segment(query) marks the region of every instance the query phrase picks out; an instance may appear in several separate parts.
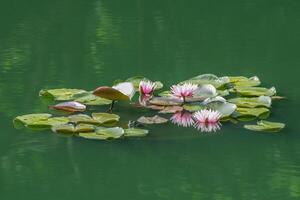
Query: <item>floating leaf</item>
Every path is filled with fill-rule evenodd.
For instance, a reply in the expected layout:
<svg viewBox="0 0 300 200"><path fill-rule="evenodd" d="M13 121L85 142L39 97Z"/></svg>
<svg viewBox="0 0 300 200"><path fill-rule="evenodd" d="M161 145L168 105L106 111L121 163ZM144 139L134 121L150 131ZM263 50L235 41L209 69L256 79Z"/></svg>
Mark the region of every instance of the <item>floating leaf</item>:
<svg viewBox="0 0 300 200"><path fill-rule="evenodd" d="M116 139L122 137L124 134L124 129L120 128L121 127L108 128L98 127L95 132L85 133L79 133L79 136L88 139L103 140L112 139Z"/></svg>
<svg viewBox="0 0 300 200"><path fill-rule="evenodd" d="M32 124L33 123L37 121L45 121L52 117L52 115L47 113L41 113L39 114L30 114L19 116L14 119L14 121L17 121L23 124L24 125Z"/></svg>
<svg viewBox="0 0 300 200"><path fill-rule="evenodd" d="M92 113L92 118L97 121L103 125L111 125L119 121L120 117L119 116L115 114L105 113Z"/></svg>
<svg viewBox="0 0 300 200"><path fill-rule="evenodd" d="M59 101L67 101L74 100L74 97L72 96L87 92L85 90L77 89L71 89L61 88L63 89L59 89L41 90L39 93L40 96L53 99Z"/></svg>
<svg viewBox="0 0 300 200"><path fill-rule="evenodd" d="M207 107L207 108L218 111L222 116L222 118L226 118L230 116L230 115L236 111L237 107L236 105L231 103L219 101L213 101L211 102L206 105Z"/></svg>
<svg viewBox="0 0 300 200"><path fill-rule="evenodd" d="M124 136L127 137L141 137L146 136L149 132L149 131L145 129L135 128L130 128L128 129L124 129L125 133Z"/></svg>
<svg viewBox="0 0 300 200"><path fill-rule="evenodd" d="M94 119L93 120L90 116L83 114L76 114L78 115L73 115L69 116L70 123L71 122L77 124L82 124L80 123L87 124L92 124L99 125L102 123L98 121Z"/></svg>
<svg viewBox="0 0 300 200"><path fill-rule="evenodd" d="M17 117L14 119L14 123L17 122L21 123L22 124L27 127L32 128L42 129L46 129L50 128L55 125L61 124L65 124L69 122L69 119L66 117L55 117L51 118L51 116L53 115L44 113L42 114L33 114L25 115Z"/></svg>
<svg viewBox="0 0 300 200"><path fill-rule="evenodd" d="M245 125L244 128L254 131L273 132L277 132L281 130L285 127L285 124L276 122L273 122L262 120L258 122L257 121L257 125Z"/></svg>
<svg viewBox="0 0 300 200"><path fill-rule="evenodd" d="M184 104L183 107L185 110L192 112L198 111L206 108L207 107L200 103L192 103L190 104Z"/></svg>
<svg viewBox="0 0 300 200"><path fill-rule="evenodd" d="M52 131L58 133L69 133L74 134L72 133L87 132L91 132L95 130L95 127L93 125L89 124L81 124L77 125L71 124L62 124L60 125L56 125L52 127Z"/></svg>
<svg viewBox="0 0 300 200"><path fill-rule="evenodd" d="M263 107L261 108L244 108L238 107L236 111L233 116L234 117L241 121L250 121L255 119L256 118L265 119L269 117L270 113L269 109Z"/></svg>
<svg viewBox="0 0 300 200"><path fill-rule="evenodd" d="M234 103L235 104L239 107L246 107L250 108L263 107L271 107L272 101L272 99L268 96L261 96L259 97L247 98L245 97L229 99L228 102Z"/></svg>
<svg viewBox="0 0 300 200"><path fill-rule="evenodd" d="M225 76L226 77L217 77L216 75L210 74L204 74L192 78L188 80L181 82L182 83L187 82L191 82L191 83L200 85L209 84L213 85L216 89L220 88L226 84L230 82L229 78Z"/></svg>
<svg viewBox="0 0 300 200"><path fill-rule="evenodd" d="M168 122L168 119L161 117L157 115L153 116L155 117L147 117L143 116L138 119L137 121L143 124L160 124Z"/></svg>
<svg viewBox="0 0 300 200"><path fill-rule="evenodd" d="M160 109L159 113L165 113L163 114L170 113L181 112L183 109L183 107L179 106L168 106L164 107L161 111Z"/></svg>
<svg viewBox="0 0 300 200"><path fill-rule="evenodd" d="M275 87L270 88L256 87L238 86L240 87L235 87L234 89L239 95L244 96L274 96L276 94L276 90Z"/></svg>
<svg viewBox="0 0 300 200"><path fill-rule="evenodd" d="M84 92L86 93L82 93L72 96L74 97L74 101L87 105L106 105L111 104L112 101L110 100L99 97L93 94L91 93L93 92Z"/></svg>
<svg viewBox="0 0 300 200"><path fill-rule="evenodd" d="M229 77L230 82L234 84L236 86L257 86L261 84L261 83L258 77L256 76L248 78L243 76L231 76L233 77Z"/></svg>
<svg viewBox="0 0 300 200"><path fill-rule="evenodd" d="M178 106L182 105L182 101L180 99L171 97L154 97L148 102L151 104L165 106Z"/></svg>
<svg viewBox="0 0 300 200"><path fill-rule="evenodd" d="M95 95L106 99L113 100L132 100L130 99L134 96L135 90L132 83L126 82L122 83L120 83L112 87L103 86L96 89L93 93Z"/></svg>
<svg viewBox="0 0 300 200"><path fill-rule="evenodd" d="M133 76L135 77L131 77L126 80L126 82L131 82L134 86L135 90L139 90L139 85L142 80L146 80L150 81L151 80L147 78L142 76ZM163 83L162 83L159 81L154 81L154 82L156 85L155 90L159 90L159 89L163 88Z"/></svg>
<svg viewBox="0 0 300 200"><path fill-rule="evenodd" d="M78 102L72 101L68 102L66 102L60 103L50 107L50 108L58 110L60 110L68 112L82 112L86 110L86 106Z"/></svg>

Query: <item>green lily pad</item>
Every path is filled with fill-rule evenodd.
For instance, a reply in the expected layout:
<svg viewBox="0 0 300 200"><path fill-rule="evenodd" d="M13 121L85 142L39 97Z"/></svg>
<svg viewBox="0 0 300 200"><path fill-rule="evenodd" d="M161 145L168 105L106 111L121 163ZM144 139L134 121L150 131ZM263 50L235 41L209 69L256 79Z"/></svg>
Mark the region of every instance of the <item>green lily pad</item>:
<svg viewBox="0 0 300 200"><path fill-rule="evenodd" d="M99 121L92 118L88 115L82 114L78 114L76 115L72 115L68 117L70 121L71 122L77 124L82 124L80 123L86 124L90 124L99 125L102 123L100 122Z"/></svg>
<svg viewBox="0 0 300 200"><path fill-rule="evenodd" d="M206 108L207 107L202 104L198 103L190 103L188 104L184 104L183 107L184 109L191 112L195 112Z"/></svg>
<svg viewBox="0 0 300 200"><path fill-rule="evenodd" d="M182 101L180 99L172 97L154 97L148 102L151 104L163 106L178 106L182 105Z"/></svg>
<svg viewBox="0 0 300 200"><path fill-rule="evenodd" d="M105 113L92 113L92 118L97 121L103 125L112 125L119 121L120 118L121 117L115 114Z"/></svg>
<svg viewBox="0 0 300 200"><path fill-rule="evenodd" d="M41 90L39 93L40 96L53 99L53 100L62 101L67 101L74 100L74 95L78 95L79 94L87 92L85 90L77 89L69 89L63 88L61 89L57 89Z"/></svg>
<svg viewBox="0 0 300 200"><path fill-rule="evenodd" d="M263 107L259 108L246 108L238 107L236 111L232 116L241 121L249 121L253 120L257 118L264 119L268 118L270 114L270 110L266 108Z"/></svg>
<svg viewBox="0 0 300 200"><path fill-rule="evenodd" d="M145 129L135 128L130 128L128 129L124 129L125 133L124 136L127 137L141 137L146 136L149 132L149 131Z"/></svg>
<svg viewBox="0 0 300 200"><path fill-rule="evenodd" d="M243 76L230 76L229 78L230 82L234 84L236 86L259 86L261 83L258 77L256 76L248 78Z"/></svg>
<svg viewBox="0 0 300 200"><path fill-rule="evenodd" d="M161 117L157 115L156 115L152 117L147 117L143 116L141 117L137 120L139 123L146 124L158 124L167 123L168 121L168 119Z"/></svg>
<svg viewBox="0 0 300 200"><path fill-rule="evenodd" d="M276 94L276 90L275 87L269 88L257 87L239 86L240 87L235 87L234 89L239 95L244 96L258 96L256 97L263 96L274 96Z"/></svg>
<svg viewBox="0 0 300 200"><path fill-rule="evenodd" d="M17 121L25 125L31 124L37 121L40 121L45 120L45 121L52 117L52 115L47 113L41 113L39 114L30 114L19 116L14 119L14 121Z"/></svg>
<svg viewBox="0 0 300 200"><path fill-rule="evenodd" d="M271 107L272 101L272 99L268 96L262 96L258 97L254 97L250 98L245 97L229 99L228 102L236 104L239 107L255 108L258 107L267 107L267 108Z"/></svg>
<svg viewBox="0 0 300 200"><path fill-rule="evenodd" d="M257 121L257 125L245 125L244 128L254 131L269 132L278 132L284 128L285 126L285 124L276 122L273 122L262 120L258 122Z"/></svg>
<svg viewBox="0 0 300 200"><path fill-rule="evenodd" d="M14 123L17 122L21 123L25 126L31 128L46 129L50 128L55 125L64 124L65 124L69 122L69 119L66 117L52 117L52 115L50 114L44 113L42 114L33 114L25 115L17 117L14 119Z"/></svg>
<svg viewBox="0 0 300 200"><path fill-rule="evenodd" d="M87 92L83 93L77 94L72 97L74 97L74 101L87 105L92 105L90 106L99 105L106 105L111 104L112 101L104 98L99 97L93 94L91 93L93 92Z"/></svg>
<svg viewBox="0 0 300 200"><path fill-rule="evenodd" d="M213 85L214 87L218 89L225 85L226 84L230 82L230 80L227 76L223 77L217 77L216 75L210 74L204 74L192 78L188 80L181 82L180 84L187 82L200 85L209 84Z"/></svg>
<svg viewBox="0 0 300 200"><path fill-rule="evenodd" d="M100 140L117 139L123 136L124 134L124 129L120 128L121 127L108 128L98 127L95 132L83 133L79 133L79 136L88 139Z"/></svg>
<svg viewBox="0 0 300 200"><path fill-rule="evenodd" d="M63 134L69 133L71 134L85 132L91 132L95 130L95 127L93 125L89 124L80 124L75 126L74 124L63 124L59 125L56 125L52 127L52 131L56 133L65 133Z"/></svg>
<svg viewBox="0 0 300 200"><path fill-rule="evenodd" d="M135 86L133 87L137 90L139 90L139 85L142 80L146 80L150 81L151 80L147 78L142 76L133 76L135 77L131 77L127 79L126 78L126 82L130 82ZM156 86L155 90L159 90L159 89L163 88L163 83L162 83L159 81L155 81L153 82L157 85Z"/></svg>

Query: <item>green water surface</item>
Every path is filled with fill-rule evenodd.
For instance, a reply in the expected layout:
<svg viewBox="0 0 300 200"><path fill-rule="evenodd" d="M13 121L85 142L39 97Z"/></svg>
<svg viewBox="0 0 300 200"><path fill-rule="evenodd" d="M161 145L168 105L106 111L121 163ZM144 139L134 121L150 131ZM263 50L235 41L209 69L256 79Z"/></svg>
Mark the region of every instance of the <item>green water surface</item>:
<svg viewBox="0 0 300 200"><path fill-rule="evenodd" d="M112 0L0 0L0 200L74 200L78 199L133 200L154 200L158 199L183 200L295 200L300 199L300 132L299 118L300 46L300 0ZM144 75L154 80L161 80L167 86L202 73L213 73L220 76L229 75L259 76L265 86L275 86L280 95L287 96L287 100L274 103L270 120L287 123L287 128L277 134L251 132L242 128L241 124L224 123L221 130L216 134L202 134L192 128L183 128L170 124L148 127L151 133L146 137L141 139L110 141L112 142L93 141L72 137L62 137L48 131L36 132L14 129L12 119L18 115L42 112L47 112L47 106L38 97L39 89L65 87L91 90L101 85L110 85L116 79L122 79L135 75ZM135 120L140 113L125 104L117 105L116 111L122 118Z"/></svg>

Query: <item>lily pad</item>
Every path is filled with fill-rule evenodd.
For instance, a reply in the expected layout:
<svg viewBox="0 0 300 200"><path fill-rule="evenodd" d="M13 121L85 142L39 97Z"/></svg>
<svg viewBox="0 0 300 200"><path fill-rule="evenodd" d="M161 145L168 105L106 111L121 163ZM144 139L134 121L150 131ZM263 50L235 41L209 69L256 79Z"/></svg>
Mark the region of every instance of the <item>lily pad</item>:
<svg viewBox="0 0 300 200"><path fill-rule="evenodd" d="M183 107L185 110L192 112L198 111L206 108L207 107L200 103L191 103L189 104L184 104Z"/></svg>
<svg viewBox="0 0 300 200"><path fill-rule="evenodd" d="M13 122L17 122L21 123L25 126L31 128L46 129L50 128L55 125L65 124L69 122L69 119L66 117L53 117L51 116L53 115L44 113L42 114L32 114L20 116L15 118Z"/></svg>
<svg viewBox="0 0 300 200"><path fill-rule="evenodd" d="M126 82L130 82L135 86L133 87L137 90L135 91L139 90L139 85L142 80L146 80L150 81L151 80L147 78L142 76L133 76L135 77L131 77L126 80ZM157 85L156 86L155 90L159 90L159 89L163 88L163 83L159 81L155 81L153 82Z"/></svg>
<svg viewBox="0 0 300 200"><path fill-rule="evenodd" d="M244 128L254 131L269 132L278 132L284 128L285 126L285 124L276 122L273 122L262 120L258 122L257 121L257 125L245 125Z"/></svg>
<svg viewBox="0 0 300 200"><path fill-rule="evenodd" d="M146 124L158 124L167 123L168 121L168 119L161 117L157 115L156 115L152 117L147 117L143 116L141 117L137 120L139 123Z"/></svg>
<svg viewBox="0 0 300 200"><path fill-rule="evenodd" d="M52 117L52 115L47 113L42 113L38 114L30 114L19 116L14 119L14 121L16 121L20 122L25 125L31 124L37 121L45 121Z"/></svg>
<svg viewBox="0 0 300 200"><path fill-rule="evenodd" d="M184 81L180 83L190 82L191 83L200 85L209 84L213 85L214 87L218 89L225 85L226 84L230 82L230 80L227 76L223 77L217 77L216 75L210 74L203 74L198 76L197 76L185 81Z"/></svg>
<svg viewBox="0 0 300 200"><path fill-rule="evenodd" d="M255 108L258 107L267 107L267 108L271 107L272 101L271 97L267 96L261 96L259 97L255 97L249 98L245 97L229 99L228 102L234 103L235 104L239 107Z"/></svg>
<svg viewBox="0 0 300 200"><path fill-rule="evenodd" d="M41 90L39 93L40 96L53 99L53 100L62 101L67 101L74 100L74 95L78 95L79 94L87 92L85 90L77 89L71 89L63 88L61 89L57 89Z"/></svg>
<svg viewBox="0 0 300 200"><path fill-rule="evenodd" d="M232 83L236 86L259 86L261 83L258 77L256 76L251 77L249 78L242 76L230 76L229 78L231 83Z"/></svg>
<svg viewBox="0 0 300 200"><path fill-rule="evenodd" d="M237 107L236 105L231 103L219 101L215 101L208 103L206 106L207 108L218 111L222 116L222 118L226 118L230 116L230 115L236 111Z"/></svg>
<svg viewBox="0 0 300 200"><path fill-rule="evenodd" d="M124 134L124 129L120 128L121 127L108 128L98 127L95 132L85 133L79 133L79 136L88 139L100 140L117 139L123 136Z"/></svg>
<svg viewBox="0 0 300 200"><path fill-rule="evenodd" d="M70 121L71 122L77 124L82 124L80 123L86 124L90 124L99 125L102 123L92 118L88 115L82 114L78 114L76 115L72 115L68 117Z"/></svg>
<svg viewBox="0 0 300 200"><path fill-rule="evenodd" d="M274 96L276 94L276 90L275 87L270 88L258 87L238 86L240 87L235 87L234 89L239 95L244 96L258 96L256 97L263 96Z"/></svg>
<svg viewBox="0 0 300 200"><path fill-rule="evenodd" d="M145 129L135 128L130 128L128 129L124 129L125 133L124 136L127 137L141 137L146 136L149 132L149 131Z"/></svg>
<svg viewBox="0 0 300 200"><path fill-rule="evenodd" d="M87 92L83 93L77 94L72 97L74 97L74 101L87 105L92 105L90 106L97 105L106 105L111 104L112 101L104 98L99 97L95 95L91 92Z"/></svg>
<svg viewBox="0 0 300 200"><path fill-rule="evenodd" d="M129 101L134 96L135 92L135 90L133 84L129 82L123 82L125 83L120 83L112 87L104 86L100 87L95 90L94 90L93 94L102 98L104 98L110 100L120 100Z"/></svg>
<svg viewBox="0 0 300 200"><path fill-rule="evenodd" d="M179 112L183 110L183 107L179 106L165 106L161 111L160 109L159 113L167 114L168 113L174 113Z"/></svg>
<svg viewBox="0 0 300 200"><path fill-rule="evenodd" d="M81 124L77 125L71 124L60 124L62 125L57 125L52 127L52 131L58 133L69 133L71 134L85 132L91 132L95 130L95 127L93 125L89 124Z"/></svg>
<svg viewBox="0 0 300 200"><path fill-rule="evenodd" d="M148 102L151 104L165 106L178 106L182 105L182 101L180 99L172 97L154 97Z"/></svg>
<svg viewBox="0 0 300 200"><path fill-rule="evenodd" d="M85 105L78 102L72 101L68 102L65 102L57 104L53 106L50 106L51 109L60 110L68 112L82 112L86 110L86 106Z"/></svg>
<svg viewBox="0 0 300 200"><path fill-rule="evenodd" d="M269 117L270 113L269 109L263 107L259 108L244 108L238 107L236 111L232 116L241 121L250 121L255 119L256 118L265 119Z"/></svg>
<svg viewBox="0 0 300 200"><path fill-rule="evenodd" d="M115 114L105 113L92 113L92 118L97 121L103 125L112 125L119 121L120 117L119 116Z"/></svg>

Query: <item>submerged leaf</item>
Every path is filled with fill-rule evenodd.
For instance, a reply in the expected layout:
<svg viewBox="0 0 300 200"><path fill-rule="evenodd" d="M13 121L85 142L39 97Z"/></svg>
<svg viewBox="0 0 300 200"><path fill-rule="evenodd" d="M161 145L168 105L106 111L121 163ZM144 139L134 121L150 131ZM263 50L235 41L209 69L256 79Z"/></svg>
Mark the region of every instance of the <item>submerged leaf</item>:
<svg viewBox="0 0 300 200"><path fill-rule="evenodd" d="M269 88L257 87L239 86L240 87L235 87L234 89L239 95L244 96L274 96L276 94L276 90L275 87Z"/></svg>
<svg viewBox="0 0 300 200"><path fill-rule="evenodd" d="M125 133L124 136L127 137L141 137L146 136L149 132L149 131L145 129L135 128L130 128L128 129L124 129Z"/></svg>
<svg viewBox="0 0 300 200"><path fill-rule="evenodd" d="M263 107L271 107L272 101L272 99L268 96L262 96L258 97L254 97L250 98L245 97L229 99L229 100L227 101L235 104L239 107L246 107L250 108Z"/></svg>
<svg viewBox="0 0 300 200"><path fill-rule="evenodd" d="M85 90L77 89L71 89L61 88L63 89L59 89L41 90L39 93L40 96L53 99L59 101L67 101L74 100L74 95L76 95L81 94L86 92Z"/></svg>
<svg viewBox="0 0 300 200"><path fill-rule="evenodd" d="M143 116L138 119L137 121L143 124L160 124L168 122L168 119L161 117L157 115L153 116L155 117L147 117Z"/></svg>
<svg viewBox="0 0 300 200"><path fill-rule="evenodd" d="M244 128L254 131L273 132L277 132L281 130L285 127L285 124L276 122L273 122L262 120L258 122L257 121L257 125L245 125Z"/></svg>

